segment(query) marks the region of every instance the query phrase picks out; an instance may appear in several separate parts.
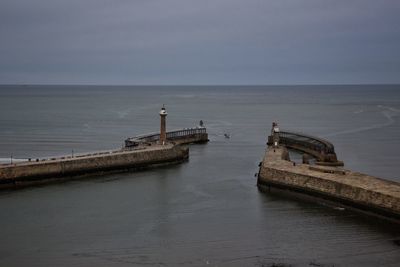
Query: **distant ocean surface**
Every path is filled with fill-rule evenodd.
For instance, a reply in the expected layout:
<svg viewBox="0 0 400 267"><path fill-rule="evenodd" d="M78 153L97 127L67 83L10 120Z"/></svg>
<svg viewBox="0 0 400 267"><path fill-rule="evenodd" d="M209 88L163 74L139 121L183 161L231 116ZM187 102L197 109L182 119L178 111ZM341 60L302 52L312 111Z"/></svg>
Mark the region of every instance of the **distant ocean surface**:
<svg viewBox="0 0 400 267"><path fill-rule="evenodd" d="M0 266L400 266L400 226L328 204L318 200L313 201L291 194L276 192L270 194L258 192L254 175L264 154L266 139L273 121L277 121L281 128L324 137L334 144L339 159L345 161L345 168L400 182L400 85L314 86L133 86L4 86L0 87L0 161L18 160L110 149L121 147L125 138L159 130L159 110L164 103L168 112L167 125L168 130L195 126L203 119L211 140L208 144L191 146L189 163L139 172L114 174L20 190L0 192ZM225 133L230 135L230 139L223 138Z"/></svg>

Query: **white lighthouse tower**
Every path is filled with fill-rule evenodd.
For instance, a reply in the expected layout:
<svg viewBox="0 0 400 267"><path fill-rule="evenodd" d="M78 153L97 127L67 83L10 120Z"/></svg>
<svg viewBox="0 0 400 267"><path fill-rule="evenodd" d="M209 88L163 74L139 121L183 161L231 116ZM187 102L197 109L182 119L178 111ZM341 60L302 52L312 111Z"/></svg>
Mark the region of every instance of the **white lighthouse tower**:
<svg viewBox="0 0 400 267"><path fill-rule="evenodd" d="M278 125L278 123L277 122L273 122L272 127L271 133L273 140L273 145L274 147L278 147L280 139L279 137L280 137L279 135L280 131Z"/></svg>

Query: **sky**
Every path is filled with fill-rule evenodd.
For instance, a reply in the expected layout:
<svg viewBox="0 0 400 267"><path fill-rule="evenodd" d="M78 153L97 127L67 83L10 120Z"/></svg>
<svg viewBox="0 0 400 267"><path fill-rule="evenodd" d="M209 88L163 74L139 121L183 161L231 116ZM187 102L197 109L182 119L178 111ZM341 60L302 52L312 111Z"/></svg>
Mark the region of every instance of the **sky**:
<svg viewBox="0 0 400 267"><path fill-rule="evenodd" d="M400 84L400 0L394 0L79 0L0 0L0 84L103 84L126 85L235 85L306 84Z"/></svg>

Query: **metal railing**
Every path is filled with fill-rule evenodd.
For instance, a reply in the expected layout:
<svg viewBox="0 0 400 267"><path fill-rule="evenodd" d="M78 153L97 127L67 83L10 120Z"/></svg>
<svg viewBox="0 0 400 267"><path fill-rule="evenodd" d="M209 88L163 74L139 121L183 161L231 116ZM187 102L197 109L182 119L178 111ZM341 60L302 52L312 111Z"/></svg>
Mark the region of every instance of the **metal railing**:
<svg viewBox="0 0 400 267"><path fill-rule="evenodd" d="M172 140L181 139L179 138L194 136L200 134L206 134L207 132L205 127L195 127L197 128L193 128L181 129L167 132L166 135L167 139ZM125 145L126 147L135 146L141 143L152 143L157 142L160 138L160 133L149 133L151 134L142 135L129 138L125 140Z"/></svg>
<svg viewBox="0 0 400 267"><path fill-rule="evenodd" d="M279 134L280 143L287 145L295 145L310 149L316 151L320 153L328 154L332 154L335 153L333 144L332 144L328 141L321 138L316 137L309 135L298 133L285 131L281 131Z"/></svg>
<svg viewBox="0 0 400 267"><path fill-rule="evenodd" d="M206 128L202 127L200 128L192 128L177 130L169 132L166 133L167 139L172 139L177 138L184 137L192 135L201 134L205 134L206 132Z"/></svg>

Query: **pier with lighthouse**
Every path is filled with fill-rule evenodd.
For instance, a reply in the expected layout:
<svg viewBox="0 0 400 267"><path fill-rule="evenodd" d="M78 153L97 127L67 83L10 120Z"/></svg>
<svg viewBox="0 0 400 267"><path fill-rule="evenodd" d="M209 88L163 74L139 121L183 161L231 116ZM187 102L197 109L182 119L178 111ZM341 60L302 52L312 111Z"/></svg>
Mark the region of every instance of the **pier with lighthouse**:
<svg viewBox="0 0 400 267"><path fill-rule="evenodd" d="M142 135L129 138L125 140L125 146L119 149L106 151L100 151L89 153L53 158L32 159L23 162L0 164L0 188L15 188L58 181L63 181L89 175L100 174L107 172L112 172L131 171L184 162L189 158L189 149L186 145L193 143L204 143L208 141L208 136L207 131L202 121L197 127L171 131L167 132L167 123L166 123L167 111L164 105L159 112L160 118L160 132Z"/></svg>
<svg viewBox="0 0 400 267"><path fill-rule="evenodd" d="M337 159L333 144L326 140L306 134L289 131L282 131L274 121L272 125L271 133L268 137L267 148L263 160L259 166L257 186L263 191L280 190L286 190L324 199L338 203L344 206L349 207L394 221L400 222L400 183L344 169L344 163ZM298 163L290 160L288 149L303 153L303 163ZM309 162L310 156L315 159L314 165Z"/></svg>

